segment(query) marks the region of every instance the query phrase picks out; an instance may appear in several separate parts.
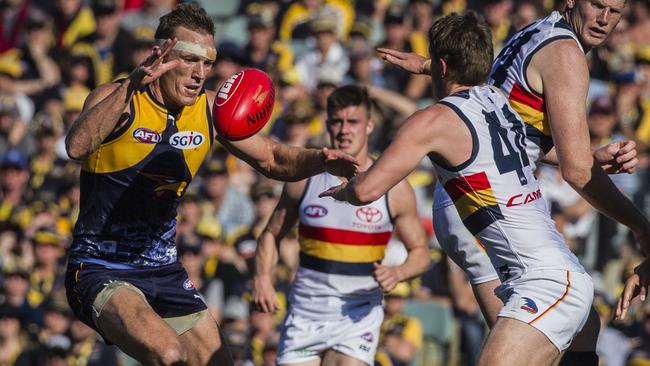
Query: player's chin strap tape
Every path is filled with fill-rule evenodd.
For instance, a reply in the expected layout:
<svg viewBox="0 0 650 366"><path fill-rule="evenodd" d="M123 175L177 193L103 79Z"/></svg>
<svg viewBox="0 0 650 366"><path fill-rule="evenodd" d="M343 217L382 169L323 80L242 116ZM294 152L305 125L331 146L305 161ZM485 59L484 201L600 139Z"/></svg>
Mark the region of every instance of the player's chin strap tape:
<svg viewBox="0 0 650 366"><path fill-rule="evenodd" d="M206 47L203 45L196 43L178 40L172 49L177 51L186 52L206 59L212 61L216 60L217 53L216 49L212 47ZM156 39L156 44L161 45L167 40L161 39Z"/></svg>

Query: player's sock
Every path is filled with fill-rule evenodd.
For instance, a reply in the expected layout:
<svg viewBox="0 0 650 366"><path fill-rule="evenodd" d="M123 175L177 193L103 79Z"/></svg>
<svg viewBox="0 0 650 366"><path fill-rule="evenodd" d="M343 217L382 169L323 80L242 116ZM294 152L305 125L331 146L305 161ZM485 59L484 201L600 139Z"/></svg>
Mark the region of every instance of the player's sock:
<svg viewBox="0 0 650 366"><path fill-rule="evenodd" d="M583 352L567 351L563 356L558 366L598 366L599 362L599 357L595 351L587 352Z"/></svg>

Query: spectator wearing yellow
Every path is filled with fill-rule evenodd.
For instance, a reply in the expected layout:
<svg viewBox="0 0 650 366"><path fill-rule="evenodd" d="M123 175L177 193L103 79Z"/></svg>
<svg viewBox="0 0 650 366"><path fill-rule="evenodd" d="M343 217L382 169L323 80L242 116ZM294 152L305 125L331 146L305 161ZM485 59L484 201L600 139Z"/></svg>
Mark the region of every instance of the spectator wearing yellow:
<svg viewBox="0 0 650 366"><path fill-rule="evenodd" d="M30 288L27 296L29 304L34 307L43 303L55 290L63 287L63 269L60 265L60 260L65 255L62 239L54 228L45 227L37 229L32 239L34 247L34 268L30 276Z"/></svg>
<svg viewBox="0 0 650 366"><path fill-rule="evenodd" d="M302 0L294 3L288 8L281 21L279 35L280 40L284 42L288 42L295 38L307 34L309 23L317 14L322 12L335 14L333 17L339 20L335 28L336 35L342 39L346 39L354 21L355 17L354 9L350 2L345 0Z"/></svg>
<svg viewBox="0 0 650 366"><path fill-rule="evenodd" d="M95 19L91 10L83 4L83 0L56 0L56 13L54 19L55 29L56 45L59 50L63 50L69 48L81 38L91 34L95 31Z"/></svg>
<svg viewBox="0 0 650 366"><path fill-rule="evenodd" d="M380 330L380 343L382 346L384 354L391 360L391 364L395 366L400 365L408 365L414 358L418 350L422 347L423 335L422 324L418 319L408 316L402 314L402 311L410 294L410 288L408 284L403 282L399 284L391 291L385 295L384 312L384 318ZM385 356L380 354L380 359Z"/></svg>
<svg viewBox="0 0 650 366"><path fill-rule="evenodd" d="M261 69L267 71L275 70L283 72L292 68L294 59L292 50L287 43L276 40L276 28L274 19L274 15L270 9L262 7L253 7L248 16L248 23L249 41L243 50L244 58L244 62L247 66Z"/></svg>

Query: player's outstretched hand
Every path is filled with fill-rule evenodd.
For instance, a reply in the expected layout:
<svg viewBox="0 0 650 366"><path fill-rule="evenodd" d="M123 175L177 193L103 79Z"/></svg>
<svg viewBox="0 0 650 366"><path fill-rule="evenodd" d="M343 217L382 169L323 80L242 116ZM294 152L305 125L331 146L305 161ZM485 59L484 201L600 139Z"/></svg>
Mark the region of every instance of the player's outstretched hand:
<svg viewBox="0 0 650 366"><path fill-rule="evenodd" d="M253 304L256 309L265 313L278 311L280 307L276 292L274 288L270 276L256 276L254 280L253 297Z"/></svg>
<svg viewBox="0 0 650 366"><path fill-rule="evenodd" d="M413 74L424 74L429 72L425 66L425 65L429 60L413 52L408 53L386 48L378 48L377 51L381 58L392 64L397 66Z"/></svg>
<svg viewBox="0 0 650 366"><path fill-rule="evenodd" d="M625 140L608 144L598 149L594 153L595 159L608 174L631 173L634 171L639 161L637 157L636 142L629 140Z"/></svg>
<svg viewBox="0 0 650 366"><path fill-rule="evenodd" d="M386 266L378 263L374 263L374 268L373 276L381 288L384 292L388 292L394 289L401 280L401 276L398 267L390 266Z"/></svg>
<svg viewBox="0 0 650 366"><path fill-rule="evenodd" d="M346 197L345 190L347 186L348 182L345 182L341 184L340 185L331 187L325 191L324 191L319 194L319 197L331 197L339 201L346 201Z"/></svg>
<svg viewBox="0 0 650 366"><path fill-rule="evenodd" d="M154 46L150 56L145 59L129 76L133 89L137 89L140 87L148 84L159 78L164 73L176 67L180 64L180 60L176 58L165 61L164 59L166 55L170 53L177 41L176 37L173 39L168 39L160 46Z"/></svg>
<svg viewBox="0 0 650 366"><path fill-rule="evenodd" d="M648 290L648 286L650 285L650 259L645 259L640 265L635 268L633 275L626 280L623 292L620 297L617 304L615 316L615 319L620 320L624 319L626 315L632 300L639 296L641 301L645 301Z"/></svg>
<svg viewBox="0 0 650 366"><path fill-rule="evenodd" d="M326 171L333 175L341 177L350 178L357 174L359 165L357 160L344 152L337 150L331 150L323 147L322 152L324 156Z"/></svg>

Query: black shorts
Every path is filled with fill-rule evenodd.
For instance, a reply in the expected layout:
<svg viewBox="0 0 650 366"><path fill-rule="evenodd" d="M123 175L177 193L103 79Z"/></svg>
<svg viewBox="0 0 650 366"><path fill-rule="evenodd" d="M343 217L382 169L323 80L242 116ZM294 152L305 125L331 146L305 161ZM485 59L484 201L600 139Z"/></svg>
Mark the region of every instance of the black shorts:
<svg viewBox="0 0 650 366"><path fill-rule="evenodd" d="M70 263L67 268L65 282L67 297L70 306L77 318L101 334L94 320L93 309L93 304L97 296L107 284L113 281L124 281L138 288L144 294L147 301L156 313L163 318L176 317L192 314L207 309L205 303L184 269L180 263L176 262L172 264L154 268L134 269L109 269L103 266L87 263L74 264Z"/></svg>

